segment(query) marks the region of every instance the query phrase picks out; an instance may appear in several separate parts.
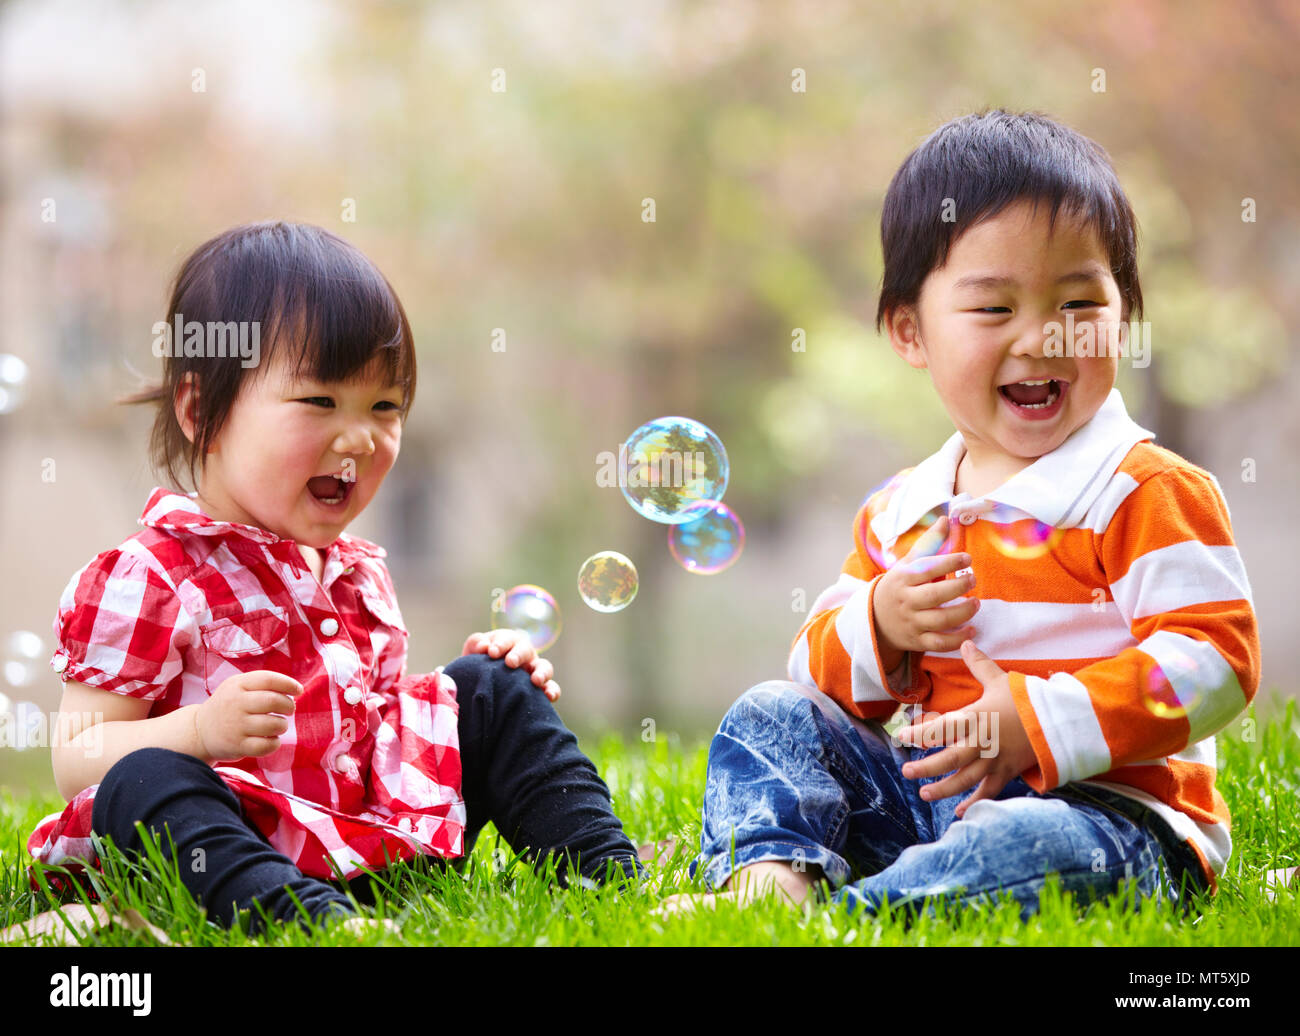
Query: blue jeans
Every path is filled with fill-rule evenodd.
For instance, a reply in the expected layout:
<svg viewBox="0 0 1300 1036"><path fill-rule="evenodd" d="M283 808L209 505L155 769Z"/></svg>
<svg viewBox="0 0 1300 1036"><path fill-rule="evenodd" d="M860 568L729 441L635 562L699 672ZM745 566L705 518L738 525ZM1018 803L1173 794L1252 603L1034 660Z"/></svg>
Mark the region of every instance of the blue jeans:
<svg viewBox="0 0 1300 1036"><path fill-rule="evenodd" d="M1131 877L1142 896L1165 896L1186 906L1190 892L1207 884L1192 851L1145 805L1101 788L1072 783L1041 795L1017 777L994 799L977 801L956 821L955 810L975 789L930 802L919 797L920 786L943 778L905 779L900 766L943 748L911 748L893 743L880 723L859 721L818 690L783 681L769 681L753 687L728 710L710 746L700 851L689 871L716 889L739 867L767 860L783 861L815 877L817 867L834 890L833 900L847 910L877 912L882 903L919 905L927 896L963 904L1006 891L1019 903L1023 919L1034 913L1048 872L1059 874L1061 886L1085 902L1108 895Z"/></svg>

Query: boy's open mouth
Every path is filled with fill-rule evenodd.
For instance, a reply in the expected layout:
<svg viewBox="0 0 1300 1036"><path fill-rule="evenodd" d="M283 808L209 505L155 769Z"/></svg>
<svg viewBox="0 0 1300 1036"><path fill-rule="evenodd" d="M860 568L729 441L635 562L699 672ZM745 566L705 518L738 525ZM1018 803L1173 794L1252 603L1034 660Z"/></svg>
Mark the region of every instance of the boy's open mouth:
<svg viewBox="0 0 1300 1036"><path fill-rule="evenodd" d="M332 475L314 476L308 481L307 487L312 496L319 502L326 505L339 505L345 502L349 497L354 483Z"/></svg>
<svg viewBox="0 0 1300 1036"><path fill-rule="evenodd" d="M1066 392L1069 383L1056 379L1043 379L1018 382L999 386L997 391L1018 410L1029 411L1048 411L1054 408Z"/></svg>

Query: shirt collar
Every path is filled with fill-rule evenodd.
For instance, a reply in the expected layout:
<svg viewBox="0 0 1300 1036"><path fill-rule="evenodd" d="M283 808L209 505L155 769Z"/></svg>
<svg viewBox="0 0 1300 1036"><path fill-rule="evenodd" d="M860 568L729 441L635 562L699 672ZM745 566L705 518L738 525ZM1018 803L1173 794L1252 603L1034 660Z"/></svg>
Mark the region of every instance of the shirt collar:
<svg viewBox="0 0 1300 1036"><path fill-rule="evenodd" d="M179 534L220 536L231 535L269 546L282 541L293 542L259 527L214 519L205 514L197 503L197 493L182 494L162 487L155 487L151 492L138 522L143 526L156 528ZM388 555L384 548L360 537L344 532L326 551L330 555L337 549L342 556L364 556L382 558Z"/></svg>
<svg viewBox="0 0 1300 1036"><path fill-rule="evenodd" d="M1086 513L1134 444L1153 439L1155 434L1139 426L1129 417L1118 389L1112 388L1100 410L1056 449L1039 458L1001 486L980 498L988 509L1018 511L1057 529L1075 527ZM907 473L883 510L871 520L871 528L882 545L891 545L900 535L914 527L925 514L936 509L956 509L975 499L964 493L954 494L956 470L966 451L960 432L949 438L941 449Z"/></svg>

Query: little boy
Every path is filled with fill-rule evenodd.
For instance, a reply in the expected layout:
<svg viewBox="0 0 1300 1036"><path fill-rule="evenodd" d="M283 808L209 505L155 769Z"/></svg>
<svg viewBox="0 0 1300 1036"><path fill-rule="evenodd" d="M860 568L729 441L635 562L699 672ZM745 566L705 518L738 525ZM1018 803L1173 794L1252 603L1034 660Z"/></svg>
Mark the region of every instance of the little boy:
<svg viewBox="0 0 1300 1036"><path fill-rule="evenodd" d="M819 595L792 648L789 677L752 688L729 710L711 744L700 853L690 872L743 902L776 888L800 904L823 878L848 910L941 897L957 903L1010 892L1027 918L1050 871L1083 901L1108 895L1131 877L1142 894L1186 902L1193 891L1213 890L1230 854L1229 813L1216 788L1214 735L1243 710L1258 689L1259 646L1248 580L1232 538L1228 509L1214 476L1162 447L1130 419L1114 383L1118 367L1117 328L1141 311L1134 215L1103 148L1041 114L995 111L954 119L910 154L890 184L881 216L885 273L878 312L897 354L929 376L957 431L939 451L872 493L854 522L855 545L837 582ZM891 738L880 723L909 703L912 720ZM671 897L664 912L695 906L696 897Z"/></svg>

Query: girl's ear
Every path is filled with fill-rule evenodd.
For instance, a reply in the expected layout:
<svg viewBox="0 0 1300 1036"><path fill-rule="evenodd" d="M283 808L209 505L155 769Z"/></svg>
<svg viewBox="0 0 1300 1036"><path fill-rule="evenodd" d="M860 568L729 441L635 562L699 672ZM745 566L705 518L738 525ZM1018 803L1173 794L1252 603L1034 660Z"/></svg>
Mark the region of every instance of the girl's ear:
<svg viewBox="0 0 1300 1036"><path fill-rule="evenodd" d="M195 424L194 415L198 400L197 383L194 372L187 372L177 387L175 401L175 415L179 426L189 441L193 443L195 436Z"/></svg>
<svg viewBox="0 0 1300 1036"><path fill-rule="evenodd" d="M923 344L920 337L919 316L915 308L911 306L901 306L886 313L885 321L891 344L895 352L915 368L923 370L927 365Z"/></svg>

